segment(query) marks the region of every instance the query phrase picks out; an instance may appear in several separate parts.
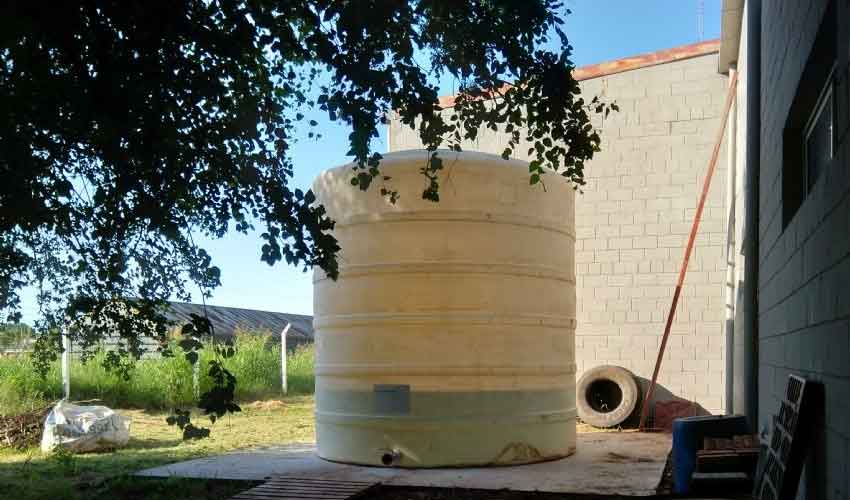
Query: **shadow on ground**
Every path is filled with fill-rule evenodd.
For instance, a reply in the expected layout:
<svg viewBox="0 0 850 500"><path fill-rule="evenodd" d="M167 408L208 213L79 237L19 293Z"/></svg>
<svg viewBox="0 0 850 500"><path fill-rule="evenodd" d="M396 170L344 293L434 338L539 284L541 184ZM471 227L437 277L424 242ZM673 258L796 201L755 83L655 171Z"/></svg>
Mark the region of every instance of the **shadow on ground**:
<svg viewBox="0 0 850 500"><path fill-rule="evenodd" d="M532 491L495 490L456 488L441 488L390 486L380 485L366 492L360 497L364 500L622 500L633 499L637 497L610 495L594 495L559 493L551 493ZM639 498L648 500L666 498L670 498L665 496L644 496Z"/></svg>
<svg viewBox="0 0 850 500"><path fill-rule="evenodd" d="M7 452L0 454L0 491L9 492L14 490L16 500L52 498L101 498L100 494L93 494L111 486L113 479L117 480L142 468L203 456L202 452L187 450L182 453L174 448L180 444L180 440L133 439L126 448L112 452L80 454L43 454L37 449L30 449L13 455ZM135 498L131 496L117 496L107 495L102 498ZM126 488L130 488L128 481L121 481ZM159 483L144 483L154 485ZM158 486L152 488L158 491Z"/></svg>

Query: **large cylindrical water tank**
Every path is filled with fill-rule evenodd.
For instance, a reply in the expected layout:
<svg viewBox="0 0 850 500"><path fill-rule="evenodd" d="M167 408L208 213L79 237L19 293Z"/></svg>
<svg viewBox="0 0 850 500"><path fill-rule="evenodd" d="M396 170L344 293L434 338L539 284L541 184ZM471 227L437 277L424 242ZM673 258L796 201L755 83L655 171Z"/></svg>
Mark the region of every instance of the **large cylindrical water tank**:
<svg viewBox="0 0 850 500"><path fill-rule="evenodd" d="M408 467L464 466L527 463L563 457L575 451L575 330L574 191L565 179L555 174L544 176L545 187L529 184L528 163L480 153L439 151L443 164L439 203L421 199L426 180L420 172L429 154L420 150L386 154L380 168L388 186L401 194L395 205L382 196L378 185L365 192L351 185L351 165L322 172L312 189L336 222L334 234L341 244L339 280L333 281L318 270L314 276L314 324L317 348L316 373L316 425L318 456L334 461Z"/></svg>

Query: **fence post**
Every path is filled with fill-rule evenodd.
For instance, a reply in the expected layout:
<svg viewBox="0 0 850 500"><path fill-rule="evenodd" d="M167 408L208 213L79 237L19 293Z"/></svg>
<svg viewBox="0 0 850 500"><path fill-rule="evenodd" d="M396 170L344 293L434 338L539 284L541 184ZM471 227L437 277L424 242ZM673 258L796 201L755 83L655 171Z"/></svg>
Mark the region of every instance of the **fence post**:
<svg viewBox="0 0 850 500"><path fill-rule="evenodd" d="M194 352L198 353L198 357L192 367L193 393L195 400L199 400L200 395L199 378L200 354L195 348Z"/></svg>
<svg viewBox="0 0 850 500"><path fill-rule="evenodd" d="M62 347L63 349L61 357L61 370L63 391L65 400L70 400L70 386L71 340L66 328L62 332Z"/></svg>
<svg viewBox="0 0 850 500"><path fill-rule="evenodd" d="M283 395L287 395L288 390L287 383L287 343L286 339L287 337L287 333L291 327L291 323L287 323L281 334L281 370L282 392Z"/></svg>

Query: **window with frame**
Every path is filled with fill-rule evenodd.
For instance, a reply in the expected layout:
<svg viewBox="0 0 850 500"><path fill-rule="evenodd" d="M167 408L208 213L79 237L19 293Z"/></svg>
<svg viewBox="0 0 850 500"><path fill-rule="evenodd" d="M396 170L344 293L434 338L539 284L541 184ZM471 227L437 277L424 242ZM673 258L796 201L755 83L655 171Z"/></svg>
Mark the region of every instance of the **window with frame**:
<svg viewBox="0 0 850 500"><path fill-rule="evenodd" d="M833 85L830 77L822 93L805 129L803 150L804 156L806 187L806 192L809 193L828 164L832 160L834 153L834 119L835 115L833 101Z"/></svg>
<svg viewBox="0 0 850 500"><path fill-rule="evenodd" d="M782 228L787 227L802 204L831 163L834 155L835 129L834 69L837 61L837 21L835 1L831 0L824 13L788 112L782 138Z"/></svg>

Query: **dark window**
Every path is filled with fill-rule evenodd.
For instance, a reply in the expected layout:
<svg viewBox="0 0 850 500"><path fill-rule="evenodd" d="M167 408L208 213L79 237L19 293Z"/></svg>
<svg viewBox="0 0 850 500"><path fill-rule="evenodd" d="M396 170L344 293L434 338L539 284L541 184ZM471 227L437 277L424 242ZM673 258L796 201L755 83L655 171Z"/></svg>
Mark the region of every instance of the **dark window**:
<svg viewBox="0 0 850 500"><path fill-rule="evenodd" d="M811 117L806 128L804 149L807 192L811 191L820 174L833 158L834 136L834 117L832 83L828 84L820 101Z"/></svg>
<svg viewBox="0 0 850 500"><path fill-rule="evenodd" d="M837 20L835 4L833 0L826 9L791 104L783 133L782 199L783 227L787 226L813 187L831 162L834 154L834 125L835 115L833 93L833 72L837 56Z"/></svg>

